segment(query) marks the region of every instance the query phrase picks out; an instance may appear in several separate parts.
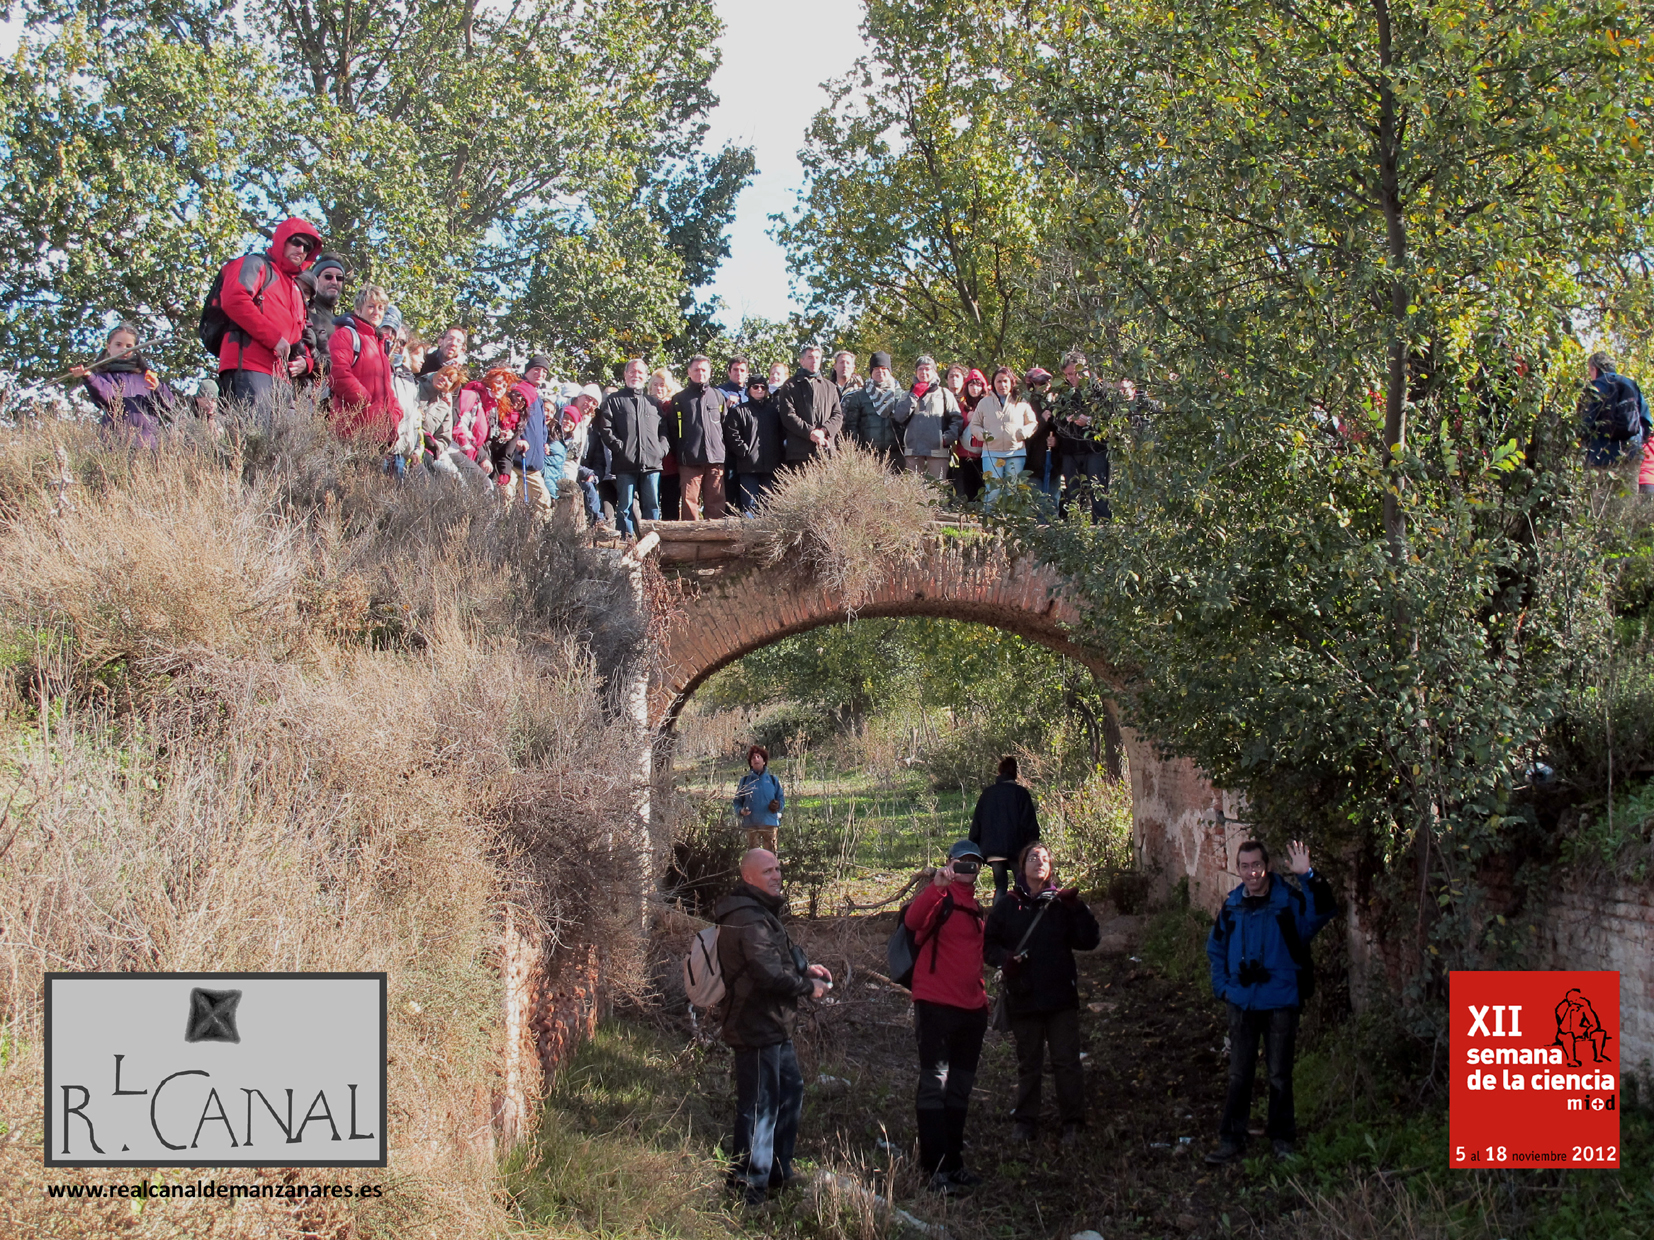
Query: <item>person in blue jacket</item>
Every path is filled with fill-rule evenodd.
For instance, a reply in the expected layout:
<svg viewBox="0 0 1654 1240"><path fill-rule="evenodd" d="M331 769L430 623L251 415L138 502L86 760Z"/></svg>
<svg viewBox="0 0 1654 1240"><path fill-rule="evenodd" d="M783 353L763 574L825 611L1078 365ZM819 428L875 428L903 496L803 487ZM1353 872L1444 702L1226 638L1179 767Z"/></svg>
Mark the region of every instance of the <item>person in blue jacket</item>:
<svg viewBox="0 0 1654 1240"><path fill-rule="evenodd" d="M766 747L755 744L750 747L747 755L749 770L743 774L734 799L734 805L740 823L747 831L748 849L759 848L776 853L779 821L785 804L784 792L779 779L767 771L768 755Z"/></svg>
<svg viewBox="0 0 1654 1240"><path fill-rule="evenodd" d="M1217 1147L1205 1157L1208 1164L1219 1165L1239 1160L1244 1153L1259 1043L1264 1043L1269 1095L1266 1134L1278 1159L1293 1156L1296 1131L1292 1086L1295 1041L1302 1004L1314 992L1309 940L1338 912L1331 885L1312 870L1307 846L1301 840L1290 843L1287 855L1298 886L1270 873L1268 849L1261 841L1247 839L1237 848L1236 863L1243 882L1229 894L1217 916L1207 944L1213 993L1228 1004L1230 1055L1228 1091Z"/></svg>

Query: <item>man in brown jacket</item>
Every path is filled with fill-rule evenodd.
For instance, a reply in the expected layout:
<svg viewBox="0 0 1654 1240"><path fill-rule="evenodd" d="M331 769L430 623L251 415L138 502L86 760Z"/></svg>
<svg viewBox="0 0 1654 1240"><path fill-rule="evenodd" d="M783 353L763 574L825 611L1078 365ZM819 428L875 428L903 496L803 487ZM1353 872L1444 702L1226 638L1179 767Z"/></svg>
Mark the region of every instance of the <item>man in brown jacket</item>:
<svg viewBox="0 0 1654 1240"><path fill-rule="evenodd" d="M740 883L716 907L719 964L726 990L722 1035L734 1051L737 1103L729 1187L743 1191L747 1206L762 1205L769 1187L785 1187L794 1177L792 1162L802 1110L803 1081L792 1043L799 997L822 998L833 981L825 966L809 964L802 951L793 945L779 917L785 911L780 863L772 852L753 848L742 857Z"/></svg>

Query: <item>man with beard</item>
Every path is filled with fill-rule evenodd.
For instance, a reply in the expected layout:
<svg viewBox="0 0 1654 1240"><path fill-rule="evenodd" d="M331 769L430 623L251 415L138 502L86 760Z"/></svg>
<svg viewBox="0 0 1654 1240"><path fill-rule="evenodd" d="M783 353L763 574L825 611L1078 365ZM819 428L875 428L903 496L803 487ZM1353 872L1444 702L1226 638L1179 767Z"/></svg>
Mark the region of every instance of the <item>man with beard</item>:
<svg viewBox="0 0 1654 1240"><path fill-rule="evenodd" d="M328 346L338 312L338 305L348 273L341 257L332 251L323 251L311 267L297 278L307 297L307 321L305 339L316 362L316 369L304 379L309 383L325 387L332 364Z"/></svg>

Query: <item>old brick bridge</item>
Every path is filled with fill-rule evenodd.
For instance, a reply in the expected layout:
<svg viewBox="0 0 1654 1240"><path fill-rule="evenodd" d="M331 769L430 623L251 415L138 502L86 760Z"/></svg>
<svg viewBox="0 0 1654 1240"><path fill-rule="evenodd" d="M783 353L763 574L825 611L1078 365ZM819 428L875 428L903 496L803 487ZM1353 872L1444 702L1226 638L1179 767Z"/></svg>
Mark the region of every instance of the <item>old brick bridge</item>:
<svg viewBox="0 0 1654 1240"><path fill-rule="evenodd" d="M649 890L662 865L665 842L652 820L651 803L671 782L676 719L686 701L715 671L772 642L846 619L843 599L798 575L762 565L750 540L751 524L730 521L646 523L636 549L611 553L630 567L643 602L644 560L652 560L682 591L666 618L664 651L625 686L623 696L638 742L636 838L628 852L639 860L638 889ZM1115 669L1076 638L1080 610L1057 573L974 527L937 522L916 561L894 570L856 611L858 617L925 616L985 623L1057 650L1090 668L1106 684L1119 684ZM1247 832L1242 807L1184 760L1162 758L1145 739L1115 723L1132 788L1134 846L1139 867L1162 893L1186 880L1191 904L1212 911L1240 879L1234 868L1234 849ZM496 1131L508 1141L522 1134L541 1073L594 1026L601 995L600 945L566 945L559 950L507 925L504 953L507 1060L503 1090L496 1097ZM1628 1063L1654 1057L1654 896L1646 884L1621 883L1606 893L1572 885L1559 887L1544 914L1542 952L1562 967L1620 969L1626 980L1623 1035ZM1343 918L1353 980L1375 964L1361 908L1351 901Z"/></svg>

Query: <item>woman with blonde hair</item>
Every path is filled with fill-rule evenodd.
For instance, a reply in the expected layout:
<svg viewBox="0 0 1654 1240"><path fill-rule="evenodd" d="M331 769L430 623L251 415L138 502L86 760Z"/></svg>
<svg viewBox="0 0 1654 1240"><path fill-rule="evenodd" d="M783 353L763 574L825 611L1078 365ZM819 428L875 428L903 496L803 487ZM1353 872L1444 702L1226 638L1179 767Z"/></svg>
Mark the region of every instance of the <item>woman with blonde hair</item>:
<svg viewBox="0 0 1654 1240"><path fill-rule="evenodd" d="M676 445L678 436L678 428L675 423L676 412L671 408L671 401L682 389L669 368L663 366L650 374L646 384L646 393L660 408L662 430L669 444ZM675 519L680 511L681 487L678 462L675 451L668 451L662 462L659 484L660 510L662 519Z"/></svg>

